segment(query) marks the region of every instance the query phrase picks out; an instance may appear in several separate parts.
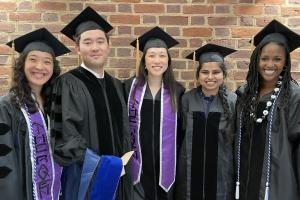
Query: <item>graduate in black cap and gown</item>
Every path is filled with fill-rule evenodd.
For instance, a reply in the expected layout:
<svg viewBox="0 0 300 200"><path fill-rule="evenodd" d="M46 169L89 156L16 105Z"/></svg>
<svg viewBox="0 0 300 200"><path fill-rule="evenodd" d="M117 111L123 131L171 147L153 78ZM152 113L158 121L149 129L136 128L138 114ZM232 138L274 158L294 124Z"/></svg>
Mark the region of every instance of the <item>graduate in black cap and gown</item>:
<svg viewBox="0 0 300 200"><path fill-rule="evenodd" d="M132 160L132 174L134 186L134 200L166 200L173 199L173 193L176 169L177 151L177 147L179 143L177 135L180 130L180 113L179 111L180 99L184 92L184 88L175 80L171 63L171 58L168 49L178 44L178 42L159 27L155 27L147 32L130 44L135 47L137 52L141 51L144 52L137 68L137 76L125 81L125 91L128 103L128 112L130 124L132 149L135 151Z"/></svg>
<svg viewBox="0 0 300 200"><path fill-rule="evenodd" d="M251 56L247 78L247 83L239 88L236 92L238 94L237 113L237 131L235 139L235 177L236 181L235 198L243 200L281 200L286 199L293 200L300 199L300 90L299 86L294 83L291 76L291 65L290 52L300 46L300 36L277 21L273 20L256 35L253 42L256 47Z"/></svg>
<svg viewBox="0 0 300 200"><path fill-rule="evenodd" d="M58 200L60 192L61 167L53 160L52 151L50 144L50 133L49 122L51 89L54 79L59 76L61 70L55 57L71 52L49 32L44 27L20 37L12 41L7 44L20 53L13 70L12 85L10 92L0 98L0 199L11 200Z"/></svg>
<svg viewBox="0 0 300 200"><path fill-rule="evenodd" d="M130 138L126 105L124 98L122 83L104 71L104 66L110 50L110 41L107 33L112 30L112 26L95 11L91 7L87 7L66 26L61 32L68 37L76 42L76 48L77 52L81 58L82 62L78 67L60 76L54 87L51 120L52 126L51 131L51 135L54 148L54 157L61 165L65 166L63 175L63 199L75 199L80 198L95 199L97 195L104 199L115 198L119 200L125 199L131 200L132 186L130 178L130 170L126 170L126 175L120 179L113 180L106 174L107 180L99 180L106 177L101 175L100 163L103 163L99 156L104 155L110 155L119 157L130 150ZM91 170L94 175L88 179L94 181L82 183L88 177L84 174L89 172L88 168L93 166ZM117 172L112 171L117 178L119 175L119 167ZM91 161L91 157L97 159ZM103 194L109 191L111 194ZM101 193L99 189L102 188ZM114 192L116 186L118 186Z"/></svg>
<svg viewBox="0 0 300 200"><path fill-rule="evenodd" d="M225 88L224 79L228 73L224 61L224 57L236 51L235 50L214 44L207 44L187 56L187 58L199 61L199 66L196 72L196 76L199 86L186 93L182 98L182 110L184 117L184 124L185 136L180 151L178 161L176 185L176 199L181 200L231 200L233 173L232 144L234 132L234 127L236 95Z"/></svg>

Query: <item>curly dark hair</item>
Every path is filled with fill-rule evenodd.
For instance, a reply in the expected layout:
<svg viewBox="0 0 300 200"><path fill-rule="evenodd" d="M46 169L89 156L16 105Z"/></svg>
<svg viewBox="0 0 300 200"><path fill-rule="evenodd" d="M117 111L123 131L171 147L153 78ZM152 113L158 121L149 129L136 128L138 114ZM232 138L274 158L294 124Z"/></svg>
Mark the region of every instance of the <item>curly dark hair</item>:
<svg viewBox="0 0 300 200"><path fill-rule="evenodd" d="M177 106L175 90L175 85L176 83L171 62L171 57L167 48L168 60L168 66L166 70L163 74L163 78L162 79L165 86L169 91L170 92L171 102L170 101L172 109L174 111L178 110L177 109ZM144 52L140 62L140 65L138 70L137 85L142 86L144 85L147 80L148 76L148 72L145 68L145 60L146 52ZM134 95L135 93L135 89L133 93Z"/></svg>
<svg viewBox="0 0 300 200"><path fill-rule="evenodd" d="M284 47L286 55L286 61L285 66L281 74L283 78L282 81L281 101L279 101L279 106L284 106L289 104L287 104L290 94L290 81L292 80L291 75L291 61L288 47L287 47L283 44L279 42L271 41L264 43L258 45L253 52L251 56L250 61L249 68L246 80L247 80L247 85L246 83L244 94L241 99L243 110L244 108L244 116L249 116L250 116L251 110L251 105L256 110L258 105L258 101L259 99L257 95L259 94L261 83L261 76L258 71L258 67L261 53L263 47L270 43L275 43L283 47ZM255 97L255 102L253 102L253 97ZM245 119L249 121L248 117Z"/></svg>
<svg viewBox="0 0 300 200"><path fill-rule="evenodd" d="M19 57L16 62L13 72L12 87L11 86L10 91L12 94L11 100L18 106L23 106L26 104L30 113L34 113L38 110L36 106L37 102L32 98L31 93L31 87L30 87L25 75L24 68L26 59L29 52L25 52L27 53L21 53ZM54 56L53 57L54 67L52 76L51 77L43 86L41 92L42 97L44 100L44 105L42 105L46 114L50 114L51 99L52 87L55 79L59 76L60 72L59 62L58 62Z"/></svg>

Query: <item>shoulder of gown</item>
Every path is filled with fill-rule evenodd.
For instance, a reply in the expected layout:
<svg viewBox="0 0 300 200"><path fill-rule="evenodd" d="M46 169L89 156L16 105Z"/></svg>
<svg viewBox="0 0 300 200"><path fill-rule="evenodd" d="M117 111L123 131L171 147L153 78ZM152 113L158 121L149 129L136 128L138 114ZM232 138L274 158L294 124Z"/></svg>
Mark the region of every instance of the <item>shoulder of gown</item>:
<svg viewBox="0 0 300 200"><path fill-rule="evenodd" d="M128 98L130 91L132 83L135 77L134 75L133 77L132 77L128 79L123 82L124 93L126 101L128 100Z"/></svg>
<svg viewBox="0 0 300 200"><path fill-rule="evenodd" d="M296 84L293 82L291 82L290 85L290 92L291 90L290 95L291 95L290 98L292 100L299 100L300 98L300 86Z"/></svg>
<svg viewBox="0 0 300 200"><path fill-rule="evenodd" d="M14 111L15 109L11 101L11 96L10 94L6 94L6 95L0 97L0 136L6 135L11 128L12 124L12 119L14 116Z"/></svg>
<svg viewBox="0 0 300 200"><path fill-rule="evenodd" d="M31 186L31 179L26 179L31 176L31 169L29 157L27 157L29 153L29 146L25 145L28 143L24 139L25 134L27 130L27 126L24 118L20 110L11 100L11 92L5 95L0 97L0 190L1 198L6 199L22 199L31 196L32 189Z"/></svg>
<svg viewBox="0 0 300 200"><path fill-rule="evenodd" d="M0 125L1 123L0 132L6 128L2 128L3 124L9 125L10 129L13 123L14 122L18 122L17 117L19 117L21 112L20 108L15 104L11 101L12 94L10 93L7 94L0 97ZM23 116L24 115L20 116L23 117ZM1 133L0 135L2 135Z"/></svg>
<svg viewBox="0 0 300 200"><path fill-rule="evenodd" d="M245 84L240 86L236 89L235 93L237 94L238 98L242 96L244 92L246 85L247 84Z"/></svg>
<svg viewBox="0 0 300 200"><path fill-rule="evenodd" d="M176 81L175 84L176 93L180 96L182 96L183 95L185 91L185 87L183 85Z"/></svg>
<svg viewBox="0 0 300 200"><path fill-rule="evenodd" d="M195 98L198 95L200 95L199 88L192 88L192 89L184 93L182 97L182 104L183 110L184 108L186 112L187 110L186 111L188 104L190 100Z"/></svg>
<svg viewBox="0 0 300 200"><path fill-rule="evenodd" d="M238 97L237 94L229 90L226 90L226 95L227 95L226 97L228 104L230 108L234 115L235 110L234 112L234 110L236 105L237 97Z"/></svg>
<svg viewBox="0 0 300 200"><path fill-rule="evenodd" d="M57 78L53 88L52 100L51 113L50 117L51 119L51 141L54 151L54 157L57 162L62 165L68 165L74 162L78 161L82 161L85 151L87 145L85 140L82 135L78 132L77 127L78 125L83 126L84 117L86 117L87 108L92 105L89 105L90 101L85 100L90 97L89 92L84 83L72 74L69 72L67 72Z"/></svg>
<svg viewBox="0 0 300 200"><path fill-rule="evenodd" d="M288 117L285 121L287 122L287 126L288 130L287 132L290 137L291 140L295 139L300 141L300 115L299 117L300 109L300 87L294 83L292 82L291 81L290 88L290 96L288 100L288 105L285 106L285 109L287 109L286 116L284 117Z"/></svg>
<svg viewBox="0 0 300 200"><path fill-rule="evenodd" d="M6 107L10 108L14 107L11 100L12 94L10 93L8 93L2 96L0 96L0 106L2 107Z"/></svg>

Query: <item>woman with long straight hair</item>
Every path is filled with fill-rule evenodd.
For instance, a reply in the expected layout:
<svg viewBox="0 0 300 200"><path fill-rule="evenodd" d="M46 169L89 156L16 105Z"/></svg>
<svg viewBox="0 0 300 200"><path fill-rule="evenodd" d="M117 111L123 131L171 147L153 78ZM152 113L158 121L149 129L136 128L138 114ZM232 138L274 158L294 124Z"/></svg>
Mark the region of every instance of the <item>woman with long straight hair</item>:
<svg viewBox="0 0 300 200"><path fill-rule="evenodd" d="M132 148L135 152L132 159L132 172L134 184L134 200L150 199L153 200L164 200L173 199L173 187L175 179L176 167L177 143L178 145L177 136L179 129L180 123L178 119L180 118L179 112L180 98L184 92L184 88L178 83L175 80L171 63L171 58L168 49L179 43L158 27L155 27L138 38L138 41L131 42L133 46L138 47L135 51L142 51L143 53L138 70L137 76L125 81L125 91L128 102L128 111L131 133L131 140Z"/></svg>

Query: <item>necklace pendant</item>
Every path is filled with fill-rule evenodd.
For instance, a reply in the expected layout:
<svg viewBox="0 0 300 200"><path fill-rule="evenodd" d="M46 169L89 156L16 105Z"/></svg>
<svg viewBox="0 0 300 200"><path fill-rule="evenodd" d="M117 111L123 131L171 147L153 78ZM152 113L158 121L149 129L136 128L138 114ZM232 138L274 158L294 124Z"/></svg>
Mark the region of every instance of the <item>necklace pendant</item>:
<svg viewBox="0 0 300 200"><path fill-rule="evenodd" d="M262 118L259 118L255 121L258 123L262 123Z"/></svg>

